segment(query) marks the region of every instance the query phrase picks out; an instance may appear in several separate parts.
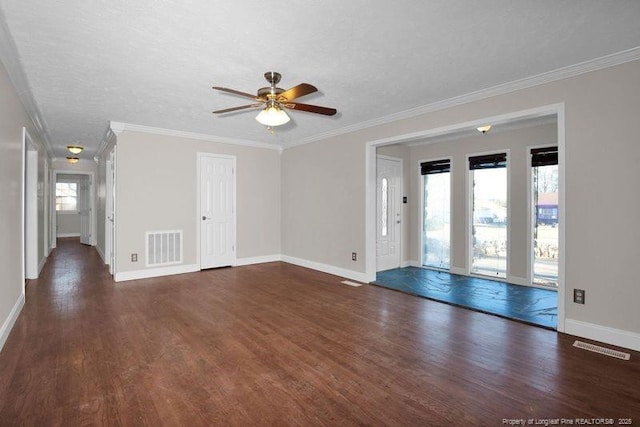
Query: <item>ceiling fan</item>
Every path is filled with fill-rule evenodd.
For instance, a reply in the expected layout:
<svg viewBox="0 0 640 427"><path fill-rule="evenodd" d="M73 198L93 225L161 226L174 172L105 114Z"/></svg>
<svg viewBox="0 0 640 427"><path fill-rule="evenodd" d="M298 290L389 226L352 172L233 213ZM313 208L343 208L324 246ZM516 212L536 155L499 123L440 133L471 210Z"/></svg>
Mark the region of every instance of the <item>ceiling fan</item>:
<svg viewBox="0 0 640 427"><path fill-rule="evenodd" d="M214 86L214 90L225 92L253 100L255 102L251 104L214 111L213 114L222 114L241 110L262 107L262 109L255 119L262 124L270 127L279 126L287 123L290 119L284 110L287 109L298 110L331 116L336 114L336 109L294 102L295 99L308 95L317 91L317 88L305 82L286 90L282 89L276 86L279 82L281 78L281 74L274 72L268 72L264 74L265 79L270 83L269 87L260 88L255 95L227 88Z"/></svg>

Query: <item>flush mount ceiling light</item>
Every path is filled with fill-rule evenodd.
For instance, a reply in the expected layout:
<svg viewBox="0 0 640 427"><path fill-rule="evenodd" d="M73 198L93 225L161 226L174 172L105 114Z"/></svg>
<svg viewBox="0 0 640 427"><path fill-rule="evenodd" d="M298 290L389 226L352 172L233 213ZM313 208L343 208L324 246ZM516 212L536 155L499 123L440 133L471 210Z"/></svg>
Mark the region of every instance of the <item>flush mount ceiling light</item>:
<svg viewBox="0 0 640 427"><path fill-rule="evenodd" d="M284 110L279 107L275 102L269 104L256 116L256 120L260 123L266 126L273 127L282 125L290 121L289 117Z"/></svg>
<svg viewBox="0 0 640 427"><path fill-rule="evenodd" d="M298 98L317 92L317 88L312 85L306 83L302 83L289 89L285 90L276 86L281 79L281 75L276 72L268 72L264 74L265 79L270 83L269 87L259 88L256 95L222 87L214 86L214 90L220 91L250 99L254 102L251 104L214 111L213 114L221 114L260 107L262 109L256 118L258 122L266 126L271 127L279 126L289 122L290 118L285 111L285 109L297 110L324 115L331 116L336 114L336 109L294 102L292 101Z"/></svg>
<svg viewBox="0 0 640 427"><path fill-rule="evenodd" d="M76 154L76 155L83 151L84 148L82 146L76 145L71 145L67 146L67 148L72 154Z"/></svg>
<svg viewBox="0 0 640 427"><path fill-rule="evenodd" d="M486 125L478 127L477 126L477 130L483 134L484 134L488 133L492 126L490 125Z"/></svg>
<svg viewBox="0 0 640 427"><path fill-rule="evenodd" d="M70 157L66 157L67 161L72 164L78 163L79 159L78 157L74 157L68 156Z"/></svg>

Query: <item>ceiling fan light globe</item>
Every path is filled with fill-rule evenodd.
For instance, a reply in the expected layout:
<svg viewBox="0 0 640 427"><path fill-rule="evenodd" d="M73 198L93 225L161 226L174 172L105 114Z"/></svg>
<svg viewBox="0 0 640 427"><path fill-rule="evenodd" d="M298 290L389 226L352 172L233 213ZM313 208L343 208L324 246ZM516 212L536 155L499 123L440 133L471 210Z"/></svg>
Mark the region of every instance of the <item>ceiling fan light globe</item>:
<svg viewBox="0 0 640 427"><path fill-rule="evenodd" d="M82 146L74 145L70 145L66 147L72 154L76 155L83 151L83 147Z"/></svg>
<svg viewBox="0 0 640 427"><path fill-rule="evenodd" d="M291 120L285 111L275 106L269 106L264 109L256 116L256 120L263 125L272 127L279 126L285 124Z"/></svg>

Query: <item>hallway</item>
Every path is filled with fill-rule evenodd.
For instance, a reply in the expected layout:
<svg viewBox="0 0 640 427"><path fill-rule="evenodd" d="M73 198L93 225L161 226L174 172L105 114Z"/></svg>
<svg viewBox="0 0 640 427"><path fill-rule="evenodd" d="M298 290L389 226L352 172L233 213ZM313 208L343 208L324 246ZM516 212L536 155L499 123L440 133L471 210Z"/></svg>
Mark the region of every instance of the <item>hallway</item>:
<svg viewBox="0 0 640 427"><path fill-rule="evenodd" d="M501 425L504 418L637 418L640 413L640 357L635 351L628 362L572 348L574 337L368 285L357 288L341 285L338 277L279 262L206 271L160 278L114 283L94 248L80 245L76 239L60 239L40 278L27 286L26 304L0 356L0 425L203 425Z"/></svg>

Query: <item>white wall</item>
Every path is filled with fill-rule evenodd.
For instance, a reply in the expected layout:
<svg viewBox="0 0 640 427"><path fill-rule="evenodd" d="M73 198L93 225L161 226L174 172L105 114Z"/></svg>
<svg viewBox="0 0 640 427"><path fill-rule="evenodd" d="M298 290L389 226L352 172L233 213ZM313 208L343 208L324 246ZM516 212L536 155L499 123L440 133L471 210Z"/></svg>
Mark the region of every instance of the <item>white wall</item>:
<svg viewBox="0 0 640 427"><path fill-rule="evenodd" d="M346 268L359 273L365 273L365 262L350 263L350 251L365 251L365 145L369 142L559 103L565 104L566 170L566 235L566 299L567 331L609 340L640 349L640 318L637 314L637 302L640 298L637 272L635 267L640 239L638 220L640 197L637 185L640 180L640 145L637 138L640 132L640 83L640 60L461 105L287 149L283 154L283 250L286 255ZM573 304L571 297L573 287L585 289L587 305ZM595 167L604 158L611 162L610 167Z"/></svg>
<svg viewBox="0 0 640 427"><path fill-rule="evenodd" d="M38 149L38 260L41 265L45 257L44 250L44 163L47 156L38 135L15 90L10 81L5 67L0 62L0 230L0 349L1 349L24 302L24 288L22 260L24 251L22 242L23 236L22 226L23 160L22 146L23 142L23 125L27 129Z"/></svg>
<svg viewBox="0 0 640 427"><path fill-rule="evenodd" d="M128 131L117 136L116 219L116 278L122 273L145 269L145 232L157 230L183 230L184 250L184 265L195 265L197 261L197 238L199 215L197 211L197 152L236 156L237 196L237 255L238 259L270 256L279 257L281 252L280 237L280 152L274 149L258 148L204 141L180 137ZM130 256L133 252L138 254L138 262L131 262Z"/></svg>

